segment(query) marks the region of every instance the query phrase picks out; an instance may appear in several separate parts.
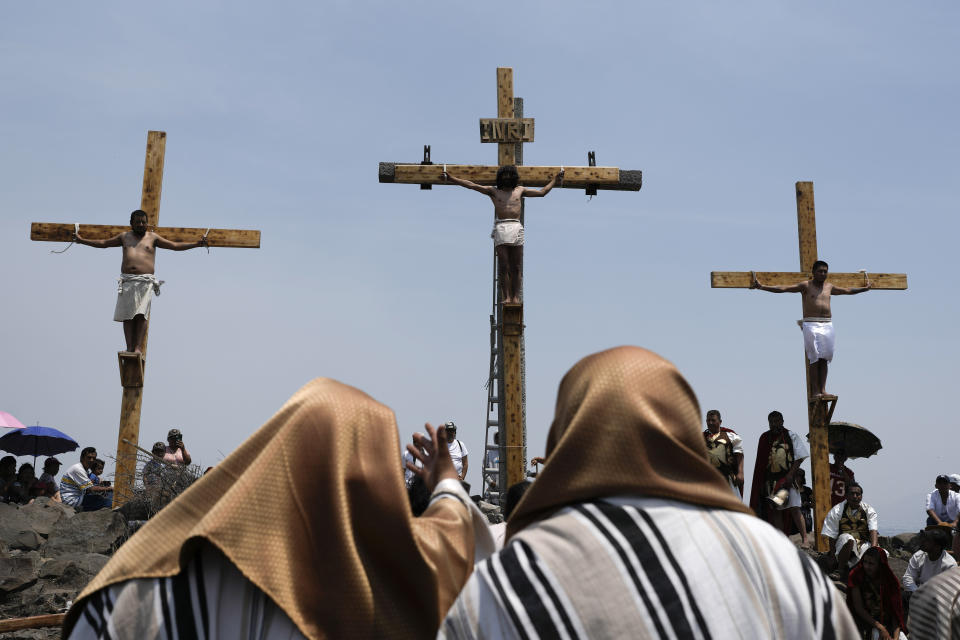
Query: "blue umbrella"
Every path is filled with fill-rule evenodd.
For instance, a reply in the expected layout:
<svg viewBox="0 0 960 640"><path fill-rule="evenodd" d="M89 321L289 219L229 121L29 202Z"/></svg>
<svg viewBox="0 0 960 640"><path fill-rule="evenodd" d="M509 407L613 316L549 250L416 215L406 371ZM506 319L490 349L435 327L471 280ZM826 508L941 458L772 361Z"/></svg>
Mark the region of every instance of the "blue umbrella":
<svg viewBox="0 0 960 640"><path fill-rule="evenodd" d="M67 435L56 429L37 425L13 430L0 438L0 449L18 456L33 456L35 460L37 456L44 455L51 456L62 453L76 450L79 446L77 442Z"/></svg>

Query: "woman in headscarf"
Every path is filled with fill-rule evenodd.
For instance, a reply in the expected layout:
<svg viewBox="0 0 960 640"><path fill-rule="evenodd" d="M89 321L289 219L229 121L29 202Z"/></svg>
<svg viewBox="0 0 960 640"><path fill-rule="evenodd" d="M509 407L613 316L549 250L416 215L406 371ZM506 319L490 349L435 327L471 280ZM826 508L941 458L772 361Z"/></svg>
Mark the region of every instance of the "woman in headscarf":
<svg viewBox="0 0 960 640"><path fill-rule="evenodd" d="M547 463L508 521L506 546L477 567L440 629L440 638L857 638L857 631L845 604L815 564L775 529L753 516L709 463L700 427L700 411L692 390L673 365L653 353L637 347L620 347L586 357L573 367L560 383L555 416L546 444Z"/></svg>
<svg viewBox="0 0 960 640"><path fill-rule="evenodd" d="M848 577L848 601L864 640L899 640L901 632L906 632L902 603L901 584L889 566L886 552L880 547L871 547L866 550L858 563L851 571Z"/></svg>
<svg viewBox="0 0 960 640"><path fill-rule="evenodd" d="M416 455L425 466L417 471L433 490L433 502L420 519L411 514L398 459L399 443L393 412L358 390L329 379L318 379L306 385L229 457L185 491L128 541L85 589L66 617L63 638L226 638L419 638L432 636L472 569L476 555L493 549L483 517L460 486L448 454L445 435L426 425L431 439L419 437Z"/></svg>

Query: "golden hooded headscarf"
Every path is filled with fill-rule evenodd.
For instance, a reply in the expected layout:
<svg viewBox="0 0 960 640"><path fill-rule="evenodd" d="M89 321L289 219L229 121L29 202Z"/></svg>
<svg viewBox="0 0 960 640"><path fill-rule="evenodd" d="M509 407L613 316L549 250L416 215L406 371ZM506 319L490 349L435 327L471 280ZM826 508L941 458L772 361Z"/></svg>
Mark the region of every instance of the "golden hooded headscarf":
<svg viewBox="0 0 960 640"><path fill-rule="evenodd" d="M544 519L563 506L606 497L629 495L660 497L700 505L752 513L732 492L723 477L709 463L700 425L700 409L692 389L672 364L648 350L627 346L604 351L582 359L564 376L559 387L554 421L548 434L545 466L514 510L507 527L508 538L533 522Z"/></svg>
<svg viewBox="0 0 960 640"><path fill-rule="evenodd" d="M100 588L132 578L173 576L185 568L201 540L213 544L251 581L278 605L308 638L432 637L474 567L474 532L467 509L456 500L439 500L419 518L412 517L399 460L399 442L393 411L358 390L329 379L318 379L307 384L239 448L152 519L120 549L82 593L66 617L64 638L69 633L87 597Z"/></svg>

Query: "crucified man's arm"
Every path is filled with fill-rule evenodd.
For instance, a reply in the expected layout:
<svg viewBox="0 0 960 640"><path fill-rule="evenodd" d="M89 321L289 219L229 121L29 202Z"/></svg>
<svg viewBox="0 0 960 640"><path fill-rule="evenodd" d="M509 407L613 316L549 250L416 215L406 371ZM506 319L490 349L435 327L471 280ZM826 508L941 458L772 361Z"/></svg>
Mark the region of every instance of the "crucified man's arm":
<svg viewBox="0 0 960 640"><path fill-rule="evenodd" d="M751 272L752 280L750 286L751 289L759 289L764 291L776 293L793 292L802 292L806 284L804 281L795 285L784 286L766 285L760 284L756 276L755 272Z"/></svg>
<svg viewBox="0 0 960 640"><path fill-rule="evenodd" d="M455 184L481 193L490 196L494 193L495 187L480 185L464 179L457 178L445 171L441 175L442 178Z"/></svg>
<svg viewBox="0 0 960 640"><path fill-rule="evenodd" d="M833 286L831 290L831 295L854 295L868 291L872 288L872 284L867 278L865 286L852 288L845 288Z"/></svg>
<svg viewBox="0 0 960 640"><path fill-rule="evenodd" d="M96 248L106 248L122 246L122 233L105 240L88 240L80 236L79 233L74 233L74 240L76 243Z"/></svg>
<svg viewBox="0 0 960 640"><path fill-rule="evenodd" d="M531 189L525 188L522 194L525 197L542 197L548 194L554 187L559 178L561 185L562 183L564 174L564 170L561 169L545 186L540 189Z"/></svg>
<svg viewBox="0 0 960 640"><path fill-rule="evenodd" d="M197 242L174 242L168 240L157 234L155 243L157 247L170 250L179 251L187 250L207 245L207 240L206 236L201 237Z"/></svg>

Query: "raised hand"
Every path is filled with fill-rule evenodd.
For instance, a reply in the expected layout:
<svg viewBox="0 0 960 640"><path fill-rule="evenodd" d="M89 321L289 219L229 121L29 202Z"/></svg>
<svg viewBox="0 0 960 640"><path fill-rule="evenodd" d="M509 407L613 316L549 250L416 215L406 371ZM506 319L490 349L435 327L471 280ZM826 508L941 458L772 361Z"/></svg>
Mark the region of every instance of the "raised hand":
<svg viewBox="0 0 960 640"><path fill-rule="evenodd" d="M445 428L435 429L430 423L426 423L427 436L421 433L414 433L413 438L414 444L407 444L406 448L410 455L421 462L423 466L419 467L410 462L406 463L406 468L421 478L431 493L441 480L448 479L458 480L458 475L450 457Z"/></svg>

